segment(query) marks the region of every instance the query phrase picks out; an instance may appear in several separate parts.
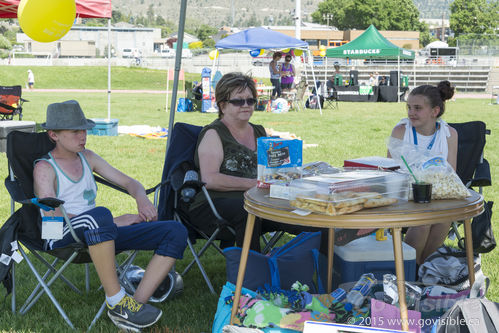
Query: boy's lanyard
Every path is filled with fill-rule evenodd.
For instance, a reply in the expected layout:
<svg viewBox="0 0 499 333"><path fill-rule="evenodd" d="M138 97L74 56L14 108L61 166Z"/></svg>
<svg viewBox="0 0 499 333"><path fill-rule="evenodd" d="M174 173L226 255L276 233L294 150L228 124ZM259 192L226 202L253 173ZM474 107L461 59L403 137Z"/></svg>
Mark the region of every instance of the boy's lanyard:
<svg viewBox="0 0 499 333"><path fill-rule="evenodd" d="M433 145L435 142L438 130L439 130L439 124L437 121L436 125L436 129L434 135L432 139L428 145L427 148L427 150L431 150ZM417 133L414 126L413 128L412 126L413 135L414 145L418 145Z"/></svg>

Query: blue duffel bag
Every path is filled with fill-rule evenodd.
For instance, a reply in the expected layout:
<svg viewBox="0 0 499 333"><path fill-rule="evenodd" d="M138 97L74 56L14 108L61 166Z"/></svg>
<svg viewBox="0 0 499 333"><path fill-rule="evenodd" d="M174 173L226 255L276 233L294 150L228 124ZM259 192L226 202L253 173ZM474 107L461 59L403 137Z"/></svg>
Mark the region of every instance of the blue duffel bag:
<svg viewBox="0 0 499 333"><path fill-rule="evenodd" d="M268 256L255 251L250 250L249 252L245 276L243 283L243 287L254 290L267 284L283 289L289 290L296 281L306 284L310 287L309 293L324 293L324 289L317 273L318 269L318 261L321 238L321 232L302 232L283 246L274 249ZM237 247L224 248L224 254L226 258L226 262L227 282L236 283L241 253L241 248Z"/></svg>

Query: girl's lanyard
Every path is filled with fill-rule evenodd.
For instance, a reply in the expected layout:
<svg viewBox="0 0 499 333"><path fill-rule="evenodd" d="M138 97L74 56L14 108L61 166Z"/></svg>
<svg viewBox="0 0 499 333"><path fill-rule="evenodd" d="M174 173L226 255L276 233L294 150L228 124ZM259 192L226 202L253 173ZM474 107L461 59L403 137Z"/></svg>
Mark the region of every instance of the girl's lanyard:
<svg viewBox="0 0 499 333"><path fill-rule="evenodd" d="M439 130L439 124L437 121L436 125L436 129L433 137L427 147L427 150L431 150L435 142L438 130ZM418 145L417 133L414 126L413 128L412 126L413 135L414 145Z"/></svg>

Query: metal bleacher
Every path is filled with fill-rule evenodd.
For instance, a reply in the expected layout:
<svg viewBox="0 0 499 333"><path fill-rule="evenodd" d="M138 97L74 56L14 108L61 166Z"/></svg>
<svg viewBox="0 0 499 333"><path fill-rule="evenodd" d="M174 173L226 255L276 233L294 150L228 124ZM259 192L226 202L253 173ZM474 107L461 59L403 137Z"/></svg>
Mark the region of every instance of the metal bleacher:
<svg viewBox="0 0 499 333"><path fill-rule="evenodd" d="M412 87L427 84L435 85L442 80L448 80L461 92L490 92L490 81L491 73L493 69L491 65L482 65L476 64L453 66L426 64L422 65L404 64L400 64L400 74L409 76L409 87ZM366 65L363 64L354 66L358 73L358 82L367 82L369 78L369 73L378 72L380 76L385 76L389 77L390 71L397 70L397 64L386 64ZM314 71L316 79L323 81L332 76L335 71L332 63L326 66L318 64L314 64ZM313 84L310 65L304 65L301 72L306 75L308 84ZM350 67L345 66L341 66L340 73L344 78L348 78Z"/></svg>

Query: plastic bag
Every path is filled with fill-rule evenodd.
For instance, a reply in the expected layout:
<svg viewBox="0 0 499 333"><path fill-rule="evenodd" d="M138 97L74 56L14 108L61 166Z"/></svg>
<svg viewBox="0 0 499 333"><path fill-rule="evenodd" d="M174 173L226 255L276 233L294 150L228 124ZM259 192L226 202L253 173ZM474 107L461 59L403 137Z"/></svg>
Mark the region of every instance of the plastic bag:
<svg viewBox="0 0 499 333"><path fill-rule="evenodd" d="M443 157L441 153L431 151L403 141L394 137L390 137L387 144L391 156L400 163L402 169L408 171L401 157L402 155L413 172L418 181L432 183L432 199L463 199L471 195L454 170Z"/></svg>

